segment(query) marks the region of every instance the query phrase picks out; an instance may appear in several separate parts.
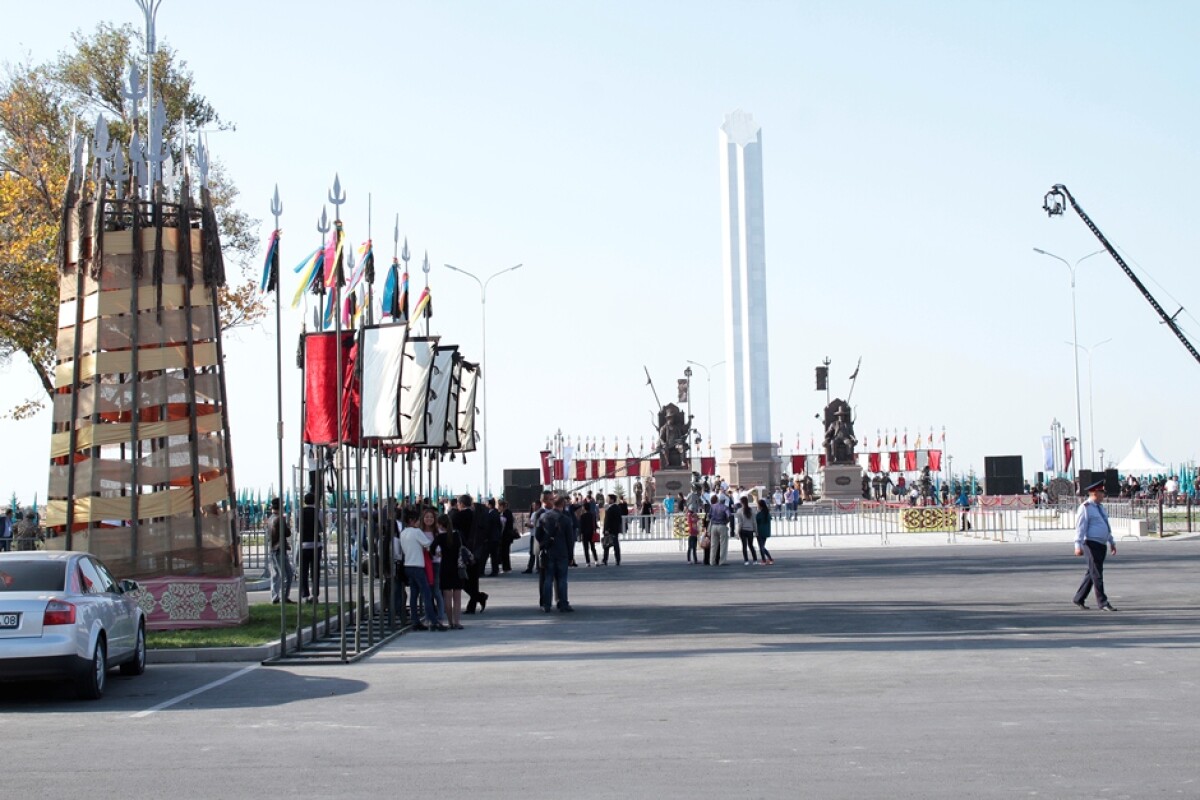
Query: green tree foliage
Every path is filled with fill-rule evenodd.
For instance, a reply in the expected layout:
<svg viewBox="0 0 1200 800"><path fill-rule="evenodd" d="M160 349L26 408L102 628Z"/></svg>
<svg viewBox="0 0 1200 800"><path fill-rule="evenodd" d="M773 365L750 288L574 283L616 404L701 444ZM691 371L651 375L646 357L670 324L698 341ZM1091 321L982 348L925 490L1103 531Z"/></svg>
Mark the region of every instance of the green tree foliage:
<svg viewBox="0 0 1200 800"><path fill-rule="evenodd" d="M139 34L131 25L116 27L102 22L91 34L74 33L71 46L50 63L8 65L0 86L0 358L22 354L30 360L48 396L52 389L59 285L56 252L61 204L69 165L68 141L73 124L82 135L90 136L97 114L104 114L113 140L127 143L138 116L120 94L132 60L145 75L145 57ZM266 313L265 305L259 300L248 271L257 243L253 232L257 222L235 207L238 189L216 163L209 177L227 262L241 266L242 281L222 292L222 327L254 324ZM189 131L231 128L196 89L193 74L172 48L160 42L153 66L155 95L162 96L170 129L164 136L172 141L185 123ZM35 397L11 412L18 416L34 412L43 400Z"/></svg>

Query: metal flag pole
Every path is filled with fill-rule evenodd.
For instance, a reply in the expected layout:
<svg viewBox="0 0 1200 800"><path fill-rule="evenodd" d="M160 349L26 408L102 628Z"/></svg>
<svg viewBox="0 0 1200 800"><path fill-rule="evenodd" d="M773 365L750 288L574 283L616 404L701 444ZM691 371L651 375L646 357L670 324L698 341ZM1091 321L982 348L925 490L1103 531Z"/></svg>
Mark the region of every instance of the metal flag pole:
<svg viewBox="0 0 1200 800"><path fill-rule="evenodd" d="M284 443L282 368L282 340L279 262L280 217L283 209L276 183L270 207L274 220L271 248L268 257L266 291L275 291L277 422L277 462L279 511L277 517L280 541L280 583L281 589L287 586L284 580L287 555L283 526L285 510L283 505ZM287 605L283 597L280 603L280 656L286 655ZM299 613L296 620L299 624Z"/></svg>
<svg viewBox="0 0 1200 800"><path fill-rule="evenodd" d="M347 661L347 644L345 626L346 605L345 600L346 567L349 553L346 520L344 512L343 479L346 462L342 428L342 413L343 377L341 323L341 246L343 234L340 206L346 201L346 195L340 184L340 176L336 173L332 189L328 193L328 201L335 206L334 222L335 238L334 263L326 266L331 272L333 294L333 303L335 327L335 438L337 446L337 459L335 463L335 512L339 536L338 599L340 655L343 662Z"/></svg>
<svg viewBox="0 0 1200 800"><path fill-rule="evenodd" d="M320 524L320 548L318 553L324 586L323 604L324 618L327 631L331 617L330 586L331 560L332 556L331 549L328 545L328 532L324 525L326 510L325 474L326 460L318 445L313 444L317 467L313 489L315 504L315 513ZM316 226L320 236L318 254L325 249L326 237L331 228L327 213L327 207L324 205ZM323 331L323 322L320 318L322 301L319 301L315 310L314 327L317 332ZM320 289L317 296L322 296L324 291L323 275L318 272L312 278ZM316 635L316 611L314 603L313 624L313 639ZM307 414L307 400L305 387L305 399L301 409ZM303 339L305 351L307 347L307 336ZM307 312L307 296L304 303Z"/></svg>

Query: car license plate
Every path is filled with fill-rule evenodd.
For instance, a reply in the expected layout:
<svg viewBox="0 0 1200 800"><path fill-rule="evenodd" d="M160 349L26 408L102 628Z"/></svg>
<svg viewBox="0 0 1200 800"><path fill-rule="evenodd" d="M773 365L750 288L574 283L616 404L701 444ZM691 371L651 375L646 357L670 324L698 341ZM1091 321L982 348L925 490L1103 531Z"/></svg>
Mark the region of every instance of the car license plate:
<svg viewBox="0 0 1200 800"><path fill-rule="evenodd" d="M14 629L20 626L20 613L0 613L0 629Z"/></svg>

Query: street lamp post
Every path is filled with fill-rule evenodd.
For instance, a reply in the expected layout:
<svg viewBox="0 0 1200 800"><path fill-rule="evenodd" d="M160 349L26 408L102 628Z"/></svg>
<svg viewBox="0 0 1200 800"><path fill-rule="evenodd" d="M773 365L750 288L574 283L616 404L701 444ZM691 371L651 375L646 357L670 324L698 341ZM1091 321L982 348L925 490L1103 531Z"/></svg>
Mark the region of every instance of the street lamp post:
<svg viewBox="0 0 1200 800"><path fill-rule="evenodd" d="M706 376L706 387L707 397L706 401L707 411L707 434L710 447L713 447L713 441L711 410L711 376L710 369L725 364L724 360L716 362L707 366L692 360L687 360L685 363L700 367L705 370Z"/></svg>
<svg viewBox="0 0 1200 800"><path fill-rule="evenodd" d="M1091 462L1093 469L1095 468L1096 456L1094 418L1093 370L1092 357L1094 350L1107 343L1112 342L1111 338L1093 344L1090 348L1082 345L1075 344L1075 348L1083 350L1087 354L1088 360L1089 390L1089 438L1091 439L1092 451L1092 457ZM1068 345L1073 344L1068 341ZM1102 463L1100 468L1103 469Z"/></svg>
<svg viewBox="0 0 1200 800"><path fill-rule="evenodd" d="M519 264L496 272L482 281L475 275L468 271L449 264L443 264L446 268L465 275L476 281L480 288L481 294L481 350L480 367L482 382L482 400L481 407L482 413L480 419L482 431L483 468L484 472L483 491L484 498L490 497L490 482L488 470L488 425L487 382L488 375L486 363L486 293L488 284L499 275L519 269L524 264Z"/></svg>
<svg viewBox="0 0 1200 800"><path fill-rule="evenodd" d="M1071 283L1072 321L1074 352L1074 363L1076 410L1078 437L1082 445L1082 428L1079 371L1076 302L1076 275L1077 267L1086 259L1105 252L1105 250L1098 250L1081 257L1072 264L1061 257L1039 248L1033 248L1034 252L1056 259L1065 265L1070 273ZM1078 458L1073 458L1072 463L1077 462Z"/></svg>

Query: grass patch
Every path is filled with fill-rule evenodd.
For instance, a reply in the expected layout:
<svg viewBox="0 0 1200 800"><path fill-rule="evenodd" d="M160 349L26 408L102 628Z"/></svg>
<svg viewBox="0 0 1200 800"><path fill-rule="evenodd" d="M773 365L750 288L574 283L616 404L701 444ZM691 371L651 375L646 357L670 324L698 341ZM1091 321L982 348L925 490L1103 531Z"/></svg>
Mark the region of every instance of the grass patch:
<svg viewBox="0 0 1200 800"><path fill-rule="evenodd" d="M185 630L147 631L147 647L151 649L168 649L206 647L245 647L258 646L279 641L280 629L280 606L269 603L254 603L249 606L249 619L247 623L235 627ZM300 608L308 609L308 613L305 617L305 622L311 622L311 606L287 606L288 632L294 632ZM320 619L324 618L322 611Z"/></svg>

